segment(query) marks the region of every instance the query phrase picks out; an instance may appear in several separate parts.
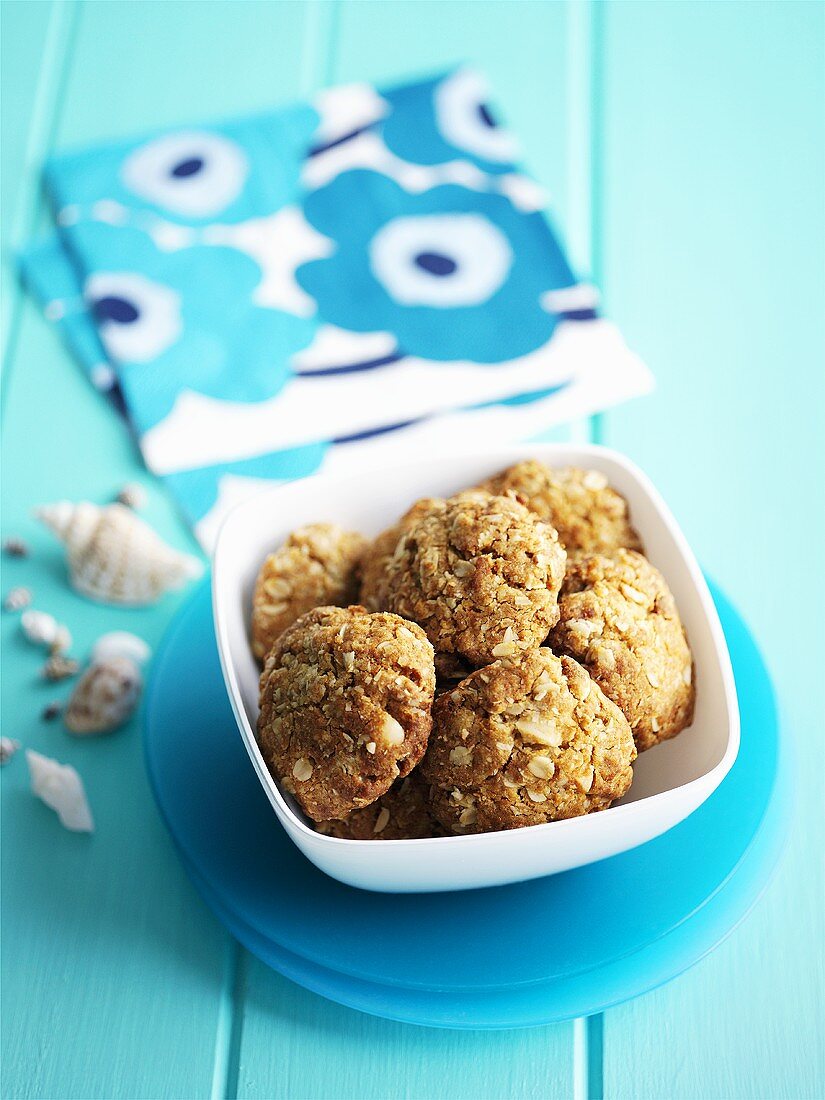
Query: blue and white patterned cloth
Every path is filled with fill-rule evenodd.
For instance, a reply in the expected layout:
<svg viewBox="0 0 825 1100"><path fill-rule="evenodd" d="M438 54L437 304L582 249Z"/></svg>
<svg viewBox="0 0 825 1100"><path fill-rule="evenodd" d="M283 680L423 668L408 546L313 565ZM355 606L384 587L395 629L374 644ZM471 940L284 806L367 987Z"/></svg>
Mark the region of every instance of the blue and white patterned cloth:
<svg viewBox="0 0 825 1100"><path fill-rule="evenodd" d="M597 315L594 288L577 282L544 212L538 187L516 166L513 137L495 123L480 76L462 68L444 76L379 92L365 83L328 89L309 103L219 125L177 130L53 158L45 177L58 228L53 237L31 248L22 259L24 276L94 383L122 403L149 467L167 482L205 546L209 546L228 507L272 480L290 479L326 468L360 468L482 438L520 439L650 389L651 377L611 325Z"/></svg>

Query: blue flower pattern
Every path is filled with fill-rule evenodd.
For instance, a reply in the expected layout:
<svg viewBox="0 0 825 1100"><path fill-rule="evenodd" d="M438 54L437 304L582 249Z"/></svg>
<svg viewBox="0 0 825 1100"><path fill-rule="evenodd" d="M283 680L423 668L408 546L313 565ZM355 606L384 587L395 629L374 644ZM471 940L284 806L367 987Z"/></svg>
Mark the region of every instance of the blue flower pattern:
<svg viewBox="0 0 825 1100"><path fill-rule="evenodd" d="M168 131L139 142L119 142L86 151L57 155L45 166L46 185L56 212L77 210L80 217L94 216L94 206L102 201L128 212L134 224L142 224L140 215L148 215L181 225L198 226L214 222L235 223L250 217L250 210L272 211L295 199L303 157L318 123L317 111L304 104L230 123Z"/></svg>
<svg viewBox="0 0 825 1100"><path fill-rule="evenodd" d="M261 402L279 393L289 376L289 356L310 342L315 326L311 320L256 305L252 295L261 275L253 259L234 248L197 246L170 253L160 252L148 236L132 229L117 229L89 221L77 227L73 244L80 255L95 256L95 271L86 284L86 301L104 345L118 364L120 381L131 415L140 434L150 429L170 413L178 395L186 389L219 399L241 402ZM174 304L170 318L168 302Z"/></svg>
<svg viewBox="0 0 825 1100"><path fill-rule="evenodd" d="M387 113L367 126L395 161L438 173L464 165L475 181L465 186L438 177L412 190L374 168L345 168L315 191L301 185L302 166L309 155L324 156L318 109L303 105L225 125L197 127L56 158L47 166L46 181L58 221L60 240L33 248L22 262L29 284L63 326L68 340L98 385L108 357L140 436L166 423L184 391L225 402L254 404L276 398L295 375L290 361L322 333L341 331L347 336L386 334L395 347L384 356L342 366L336 359L313 369L322 396L324 375L370 369L376 381L375 432L385 432L394 419L381 416L381 374L410 357L440 364L473 363L484 372L547 347L558 321L544 296L576 282L544 214L520 210L502 184L518 173L511 136L497 125L479 76L459 69L444 76L380 92ZM221 478L297 476L317 467L329 449L349 439L345 424L336 438L259 452L165 472L194 524L215 505ZM284 213L284 249L295 248L292 266L269 262L281 251L278 238L259 248L263 222ZM516 402L552 392L539 375ZM356 140L363 127L332 141L332 147ZM443 412L434 393L432 413ZM466 406L479 403L468 392Z"/></svg>
<svg viewBox="0 0 825 1100"><path fill-rule="evenodd" d="M320 314L332 324L362 332L385 330L393 332L403 353L441 361L468 360L486 364L517 358L543 346L551 336L557 319L540 306L541 294L574 283L570 269L543 215L517 212L510 200L499 194L474 192L454 185L440 186L414 196L378 173L352 170L305 199L305 215L320 232L336 241L336 250L330 257L307 264L298 269L299 284L318 302ZM407 231L380 263L381 234L403 221ZM483 281L492 267L499 277ZM469 233L470 226L487 232Z"/></svg>
<svg viewBox="0 0 825 1100"><path fill-rule="evenodd" d="M382 125L382 136L388 148L402 159L424 165L438 165L458 160L468 160L482 171L493 175L515 172L515 148L510 134L497 124L493 107L488 103L486 85L479 74L471 70L460 69L440 77L392 89L383 94L392 109ZM408 124L411 118L415 118L415 125Z"/></svg>

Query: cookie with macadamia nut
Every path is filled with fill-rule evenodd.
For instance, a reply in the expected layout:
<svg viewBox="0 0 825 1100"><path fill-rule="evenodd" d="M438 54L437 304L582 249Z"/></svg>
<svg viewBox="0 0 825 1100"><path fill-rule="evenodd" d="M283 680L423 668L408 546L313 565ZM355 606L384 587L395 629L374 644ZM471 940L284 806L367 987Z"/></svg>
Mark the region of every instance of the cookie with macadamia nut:
<svg viewBox="0 0 825 1100"><path fill-rule="evenodd" d="M480 487L493 493L503 494L512 493L541 519L556 528L561 542L571 559L582 553L597 552L610 554L621 548L643 551L641 539L630 521L628 505L624 497L608 484L608 480L602 472L575 467L551 468L535 459L519 462L484 482Z"/></svg>
<svg viewBox="0 0 825 1100"><path fill-rule="evenodd" d="M435 499L418 508L402 531L384 574L384 594L387 608L423 626L438 655L459 657L475 667L540 645L558 618L557 598L564 575L566 556L555 531L512 497L495 496L482 491L466 491L448 499Z"/></svg>
<svg viewBox="0 0 825 1100"><path fill-rule="evenodd" d="M569 567L560 598L560 619L547 640L554 652L568 654L583 664L608 697L618 705L629 721L639 752L674 736L692 723L695 694L691 651L673 596L661 573L639 553L620 549L614 556L584 555Z"/></svg>
<svg viewBox="0 0 825 1100"><path fill-rule="evenodd" d="M434 816L452 833L475 833L535 825L605 809L629 790L636 751L630 727L618 707L610 701L582 667L569 657L556 657L549 649L540 648L496 662L471 674L454 689L437 697L433 711L433 729L421 772L430 785L430 808Z"/></svg>
<svg viewBox="0 0 825 1100"><path fill-rule="evenodd" d="M387 610L387 589L390 563L392 562L402 536L417 517L426 513L434 503L433 498L422 498L414 503L396 523L382 531L366 548L360 560L359 568L361 580L359 602L371 611Z"/></svg>
<svg viewBox="0 0 825 1100"><path fill-rule="evenodd" d="M278 636L299 617L314 607L328 605L347 606L357 599L359 580L358 566L369 541L363 536L330 523L317 523L301 527L289 535L283 546L267 557L260 569L253 596L252 627L252 648L256 657L262 662Z"/></svg>
<svg viewBox="0 0 825 1100"><path fill-rule="evenodd" d="M370 613L360 606L316 608L297 620L277 639L268 656L260 681L260 711L256 737L271 773L314 821L337 820L376 801L418 764L424 753L430 731L435 682L433 649L422 628L391 613Z"/></svg>
<svg viewBox="0 0 825 1100"><path fill-rule="evenodd" d="M316 827L318 832L341 839L368 840L391 840L432 838L445 835L444 830L431 815L427 802L425 785L420 777L420 773L418 768L404 779L397 780L386 794L368 806L352 812L344 819L319 822Z"/></svg>

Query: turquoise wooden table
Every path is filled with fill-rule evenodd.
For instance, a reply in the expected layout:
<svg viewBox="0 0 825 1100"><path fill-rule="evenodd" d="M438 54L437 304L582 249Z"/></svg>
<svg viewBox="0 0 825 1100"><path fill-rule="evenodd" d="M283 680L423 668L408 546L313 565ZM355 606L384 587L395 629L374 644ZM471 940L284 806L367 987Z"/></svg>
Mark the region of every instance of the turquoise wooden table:
<svg viewBox="0 0 825 1100"><path fill-rule="evenodd" d="M173 597L153 611L112 611L88 604L67 589L57 546L28 517L32 505L59 498L106 500L126 481L140 480L149 490L148 518L175 545L194 548L170 503L144 472L126 434L15 283L11 255L46 221L38 189L39 166L51 150L173 123L261 108L336 80L389 78L471 58L489 71L507 117L523 137L528 161L552 194L575 259L603 288L606 307L658 375L656 395L556 434L596 438L623 450L648 470L667 497L701 560L744 614L766 654L795 756L795 817L783 862L757 908L718 950L672 984L599 1017L524 1032L455 1033L394 1024L335 1006L289 983L240 950L198 899L159 820L143 770L138 722L104 743L80 744L39 714L54 693L37 682L38 656L21 639L13 616L3 615L3 733L79 767L98 821L94 837L69 834L29 795L25 762L18 756L3 772L2 1094L7 1097L553 1098L823 1097L822 650L822 509L825 207L825 7L820 3L342 3L20 3L2 5L3 457L3 530L31 541L31 560L4 562L3 588L26 582L42 605L70 625L82 653L104 629L130 628L156 644L177 605Z"/></svg>

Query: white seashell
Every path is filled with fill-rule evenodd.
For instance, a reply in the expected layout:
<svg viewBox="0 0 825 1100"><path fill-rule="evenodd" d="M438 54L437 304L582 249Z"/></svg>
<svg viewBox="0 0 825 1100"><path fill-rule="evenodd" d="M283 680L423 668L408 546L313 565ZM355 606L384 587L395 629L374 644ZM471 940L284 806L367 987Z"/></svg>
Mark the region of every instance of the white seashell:
<svg viewBox="0 0 825 1100"><path fill-rule="evenodd" d="M33 644L44 646L56 652L66 650L71 646L72 638L68 628L56 621L50 614L35 609L31 609L24 612L21 617L21 627L27 639Z"/></svg>
<svg viewBox="0 0 825 1100"><path fill-rule="evenodd" d="M8 763L20 748L20 742L14 739L6 737L0 737L0 767Z"/></svg>
<svg viewBox="0 0 825 1100"><path fill-rule="evenodd" d="M203 566L196 558L180 553L162 541L156 533L127 507L117 503L102 507L86 502L74 504L66 501L36 509L35 515L65 543L72 583L79 592L94 599L112 604L143 605L153 603L167 591L180 588L189 580L201 574Z"/></svg>
<svg viewBox="0 0 825 1100"><path fill-rule="evenodd" d="M20 621L22 630L27 640L37 645L50 646L56 637L58 628L56 620L48 613L32 609L23 613Z"/></svg>
<svg viewBox="0 0 825 1100"><path fill-rule="evenodd" d="M114 657L107 660L94 663L86 670L73 691L64 715L65 724L70 731L80 736L93 736L111 732L124 724L135 710L142 688L142 677L136 662L126 657Z"/></svg>
<svg viewBox="0 0 825 1100"><path fill-rule="evenodd" d="M117 657L124 657L133 661L136 665L141 666L147 662L151 656L151 649L144 640L132 633L125 631L114 631L101 636L92 649L91 660L93 664L101 663Z"/></svg>
<svg viewBox="0 0 825 1100"><path fill-rule="evenodd" d="M58 814L60 822L71 831L90 832L94 831L94 824L81 778L75 769L31 750L26 750L26 756L30 771L32 792Z"/></svg>

